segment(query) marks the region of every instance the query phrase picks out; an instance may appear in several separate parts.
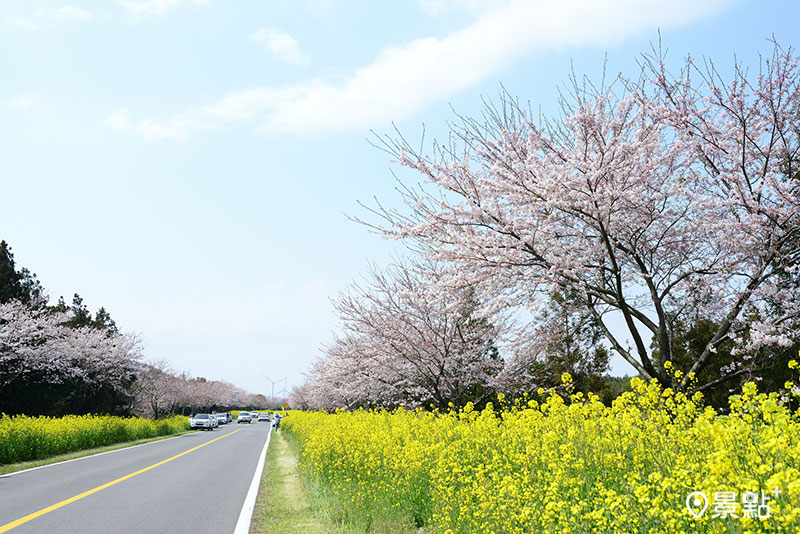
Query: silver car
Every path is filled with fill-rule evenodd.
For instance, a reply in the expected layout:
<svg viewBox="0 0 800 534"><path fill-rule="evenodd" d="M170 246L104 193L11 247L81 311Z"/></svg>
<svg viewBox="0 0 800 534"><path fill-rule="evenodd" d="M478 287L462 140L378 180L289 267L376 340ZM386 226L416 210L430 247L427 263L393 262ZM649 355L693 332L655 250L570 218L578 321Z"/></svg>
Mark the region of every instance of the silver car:
<svg viewBox="0 0 800 534"><path fill-rule="evenodd" d="M216 418L209 414L201 413L194 416L190 418L190 425L192 429L196 429L213 430L214 427L218 426L217 423Z"/></svg>
<svg viewBox="0 0 800 534"><path fill-rule="evenodd" d="M244 422L248 424L250 423L252 419L250 413L251 412L240 412L238 415L237 420L237 424Z"/></svg>

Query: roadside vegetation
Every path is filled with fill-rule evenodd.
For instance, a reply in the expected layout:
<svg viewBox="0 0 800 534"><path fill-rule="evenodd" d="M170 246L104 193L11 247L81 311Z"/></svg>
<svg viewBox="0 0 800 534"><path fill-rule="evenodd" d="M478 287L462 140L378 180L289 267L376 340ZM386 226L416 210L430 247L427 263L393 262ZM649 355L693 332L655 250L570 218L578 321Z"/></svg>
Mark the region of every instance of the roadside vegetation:
<svg viewBox="0 0 800 534"><path fill-rule="evenodd" d="M273 432L268 451L257 500L252 518L250 534L289 534L300 532L311 534L324 534L340 532L328 519L313 496L313 492L301 479L297 464L297 458L281 432Z"/></svg>
<svg viewBox="0 0 800 534"><path fill-rule="evenodd" d="M431 533L711 533L800 532L800 422L796 373L800 333L800 68L796 52L774 41L754 67L717 68L711 60L672 60L660 42L639 58L639 73L595 80L573 75L559 94L558 112L546 117L538 104L504 93L475 117L457 116L440 140L408 139L400 131L373 139L394 161L401 205L377 198L352 218L380 235L406 245L408 253L387 266L374 265L332 301L339 320L337 331L288 401L293 407L320 411L292 413L281 426L297 450L302 473L318 487L328 515L350 528L372 532L382 524L408 525ZM610 357L627 361L637 378L608 378Z"/></svg>
<svg viewBox="0 0 800 534"><path fill-rule="evenodd" d="M318 478L298 464L298 450L293 434L286 434L281 430L272 434L258 496L251 523L250 534L293 534L300 532L307 534L410 534L418 532L416 526L394 511L390 514L380 514L375 510L367 517L363 515L364 510L355 508L349 503L342 503L338 496L332 495L327 487L319 484ZM289 412L295 415L302 412Z"/></svg>
<svg viewBox="0 0 800 534"><path fill-rule="evenodd" d="M59 417L67 415L100 414L127 416L135 415L155 419L201 412L224 411L234 407L255 409L280 406L282 401L248 393L230 383L198 377L175 371L166 360L145 362L139 336L119 331L109 312L102 307L93 315L79 294L75 294L70 305L61 297L52 305L43 286L30 270L17 264L9 244L0 239L0 409L4 414Z"/></svg>
<svg viewBox="0 0 800 534"><path fill-rule="evenodd" d="M361 410L346 412L292 412L280 426L297 448L301 470L318 488L328 515L355 531L376 532L380 524L409 525L423 528L426 533L618 532L794 533L800 531L800 418L780 402L778 394L757 393L755 384L746 384L741 395L731 396L728 415L721 416L697 394L691 397L637 378L632 381L633 392L624 393L608 408L595 395L542 393L535 400L519 401L511 406L487 406L479 412L469 407L444 413L416 410ZM736 516L721 517L715 504L696 519L686 507L687 495L700 490L712 501L721 492L735 492ZM741 503L746 494L769 506L769 516L746 517Z"/></svg>
<svg viewBox="0 0 800 534"><path fill-rule="evenodd" d="M8 464L0 464L0 476L16 472L52 464L76 459L98 454L131 447L183 435L185 432L174 434L119 443L111 445L66 453L42 459L19 462Z"/></svg>
<svg viewBox="0 0 800 534"><path fill-rule="evenodd" d="M189 423L187 417L179 416L156 420L133 417L97 416L90 415L76 416L66 416L61 418L0 415L0 465L45 458L75 451L142 439L175 434L189 430Z"/></svg>

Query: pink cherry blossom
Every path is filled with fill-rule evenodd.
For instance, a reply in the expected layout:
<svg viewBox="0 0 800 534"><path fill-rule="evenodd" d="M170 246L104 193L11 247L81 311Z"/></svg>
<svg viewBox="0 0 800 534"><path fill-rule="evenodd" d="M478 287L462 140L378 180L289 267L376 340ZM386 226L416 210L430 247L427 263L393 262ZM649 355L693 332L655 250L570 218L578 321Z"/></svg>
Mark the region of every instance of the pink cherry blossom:
<svg viewBox="0 0 800 534"><path fill-rule="evenodd" d="M777 45L754 73L737 64L727 82L711 63L700 64L689 58L677 74L668 73L661 53L643 57L641 77L600 85L576 80L561 103L562 115L542 122L507 95L497 107L488 106L483 119L463 118L447 144L435 143L430 153L419 152L400 136L382 140L400 165L417 172L425 179L422 185L401 187L406 210L372 209L383 221L369 224L387 236L413 242L431 259L449 267L448 286L475 286L478 299L541 310L556 287L576 295L573 306L594 317L604 332L607 344L645 377L671 383L663 364L671 358L671 334L675 322L698 316L712 320L719 326L702 352L696 355L685 373L703 370L719 345L734 340L740 353L797 341L799 307L796 261L799 253L800 73L794 53ZM656 359L648 348L652 338L660 350ZM738 373L744 359L721 373ZM614 327L609 318L618 317L622 327Z"/></svg>
<svg viewBox="0 0 800 534"><path fill-rule="evenodd" d="M343 332L327 348L323 357L315 363L303 392L303 401L316 408L329 408L378 405L415 407L433 405L445 409L451 401L456 405L487 400L494 391L491 383L503 364L495 348L498 326L480 317L472 291L468 288L442 287L441 273L430 263L412 265L401 263L382 271L374 268L364 283L354 285L335 300L334 305L341 320Z"/></svg>

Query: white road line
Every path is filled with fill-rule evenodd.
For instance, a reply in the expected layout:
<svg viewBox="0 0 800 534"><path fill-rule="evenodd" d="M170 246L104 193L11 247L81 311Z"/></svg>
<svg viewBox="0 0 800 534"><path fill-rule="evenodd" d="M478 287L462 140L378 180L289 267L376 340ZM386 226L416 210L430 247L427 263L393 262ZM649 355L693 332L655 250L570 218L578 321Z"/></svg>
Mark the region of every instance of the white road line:
<svg viewBox="0 0 800 534"><path fill-rule="evenodd" d="M85 456L68 460L61 461L13 472L8 473L0 476L1 477L5 478L32 471L56 466L87 459L103 455L115 453L140 447L153 444L167 441L188 435L189 434L182 434L180 435L158 440L151 441L146 443L121 448ZM71 451L74 452L81 452L79 451Z"/></svg>
<svg viewBox="0 0 800 534"><path fill-rule="evenodd" d="M0 533L6 532L37 518L113 486L175 460L201 448L211 444L233 434L237 433L240 429L235 431L228 433L166 459L139 470L106 483L37 511L4 525L0 526Z"/></svg>
<svg viewBox="0 0 800 534"><path fill-rule="evenodd" d="M271 427L270 429L265 444L261 452L255 472L237 522L234 532L234 534L247 534L249 533L252 516L263 470L267 451L271 436Z"/></svg>

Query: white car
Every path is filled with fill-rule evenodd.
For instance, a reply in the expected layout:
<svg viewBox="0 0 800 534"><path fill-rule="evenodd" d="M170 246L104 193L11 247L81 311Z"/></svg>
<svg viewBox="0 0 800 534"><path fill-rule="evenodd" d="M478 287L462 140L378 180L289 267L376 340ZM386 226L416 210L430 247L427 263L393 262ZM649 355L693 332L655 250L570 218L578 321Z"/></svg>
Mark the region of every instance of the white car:
<svg viewBox="0 0 800 534"><path fill-rule="evenodd" d="M270 420L270 415L267 413L260 413L258 417L258 422L269 422Z"/></svg>
<svg viewBox="0 0 800 534"><path fill-rule="evenodd" d="M218 424L227 424L228 422L228 417L226 413L216 413L216 418L218 422Z"/></svg>
<svg viewBox="0 0 800 534"><path fill-rule="evenodd" d="M240 412L237 417L237 424L244 422L249 424L251 422L252 418L250 412Z"/></svg>
<svg viewBox="0 0 800 534"><path fill-rule="evenodd" d="M216 418L208 414L203 413L197 414L189 419L191 428L194 429L198 428L200 429L213 430L213 428L217 426Z"/></svg>
<svg viewBox="0 0 800 534"><path fill-rule="evenodd" d="M257 421L259 414L260 413L256 411L252 411L251 413L250 411L251 418L253 421Z"/></svg>

